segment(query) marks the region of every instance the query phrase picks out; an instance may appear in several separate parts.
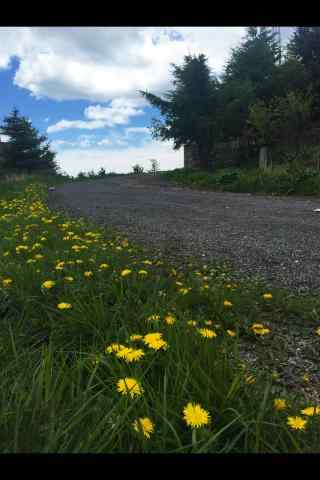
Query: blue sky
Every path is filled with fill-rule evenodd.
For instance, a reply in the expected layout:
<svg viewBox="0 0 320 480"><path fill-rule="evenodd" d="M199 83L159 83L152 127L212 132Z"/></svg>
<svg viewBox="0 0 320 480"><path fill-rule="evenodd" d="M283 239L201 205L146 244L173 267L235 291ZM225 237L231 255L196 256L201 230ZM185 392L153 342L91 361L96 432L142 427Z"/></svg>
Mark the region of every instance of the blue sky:
<svg viewBox="0 0 320 480"><path fill-rule="evenodd" d="M96 170L103 166L106 170L122 173L130 172L135 162L143 165L146 169L150 168L150 159L155 158L159 161L161 170L183 167L183 150L173 151L171 142L160 142L152 139L148 129L152 118L159 113L150 107L136 91L146 89L160 95L170 87L170 63L181 63L185 54L202 52L207 55L211 69L217 74L221 72L232 47L239 43L245 32L245 27L178 27L174 28L146 27L40 27L0 27L0 122L15 106L25 116L30 118L34 126L42 133L47 134L57 155L57 160L62 170L74 176L80 171ZM284 41L292 31L291 27L284 27L282 32Z"/></svg>

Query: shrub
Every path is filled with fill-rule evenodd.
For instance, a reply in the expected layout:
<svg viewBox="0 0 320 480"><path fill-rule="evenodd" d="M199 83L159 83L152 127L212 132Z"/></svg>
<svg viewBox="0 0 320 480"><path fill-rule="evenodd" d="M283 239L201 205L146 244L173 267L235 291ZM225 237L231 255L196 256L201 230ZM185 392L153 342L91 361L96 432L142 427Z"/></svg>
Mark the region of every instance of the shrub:
<svg viewBox="0 0 320 480"><path fill-rule="evenodd" d="M133 173L136 174L140 174L144 173L144 168L138 164L137 164L132 167L133 169Z"/></svg>

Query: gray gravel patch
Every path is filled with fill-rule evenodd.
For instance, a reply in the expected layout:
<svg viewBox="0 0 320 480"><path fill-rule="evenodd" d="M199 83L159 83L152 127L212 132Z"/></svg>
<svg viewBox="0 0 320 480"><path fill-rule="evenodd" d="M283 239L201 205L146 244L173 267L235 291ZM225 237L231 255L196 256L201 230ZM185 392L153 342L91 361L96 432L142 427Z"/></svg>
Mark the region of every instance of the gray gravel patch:
<svg viewBox="0 0 320 480"><path fill-rule="evenodd" d="M227 261L242 275L258 276L270 284L291 288L300 291L320 288L320 278L319 274L320 256L319 242L320 234L320 212L312 211L320 206L320 199L295 197L280 197L222 192L195 191L184 187L178 187L157 178L149 176L133 176L129 175L97 180L66 183L49 192L49 206L53 208L65 209L71 213L90 218L105 227L111 227L126 235L130 239L155 250L164 252L182 260L191 257L208 261Z"/></svg>

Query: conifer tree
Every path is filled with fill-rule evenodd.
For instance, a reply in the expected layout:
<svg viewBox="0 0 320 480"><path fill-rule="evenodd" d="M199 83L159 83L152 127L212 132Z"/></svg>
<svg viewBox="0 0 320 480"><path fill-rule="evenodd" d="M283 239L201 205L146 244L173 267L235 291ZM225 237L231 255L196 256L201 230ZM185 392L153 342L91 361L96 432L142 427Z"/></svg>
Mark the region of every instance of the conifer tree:
<svg viewBox="0 0 320 480"><path fill-rule="evenodd" d="M57 172L57 165L55 161L55 153L50 150L50 145L46 136L40 134L32 125L31 121L24 117L19 115L18 109L14 108L10 115L4 118L4 121L0 128L1 133L9 137L6 148L5 157L5 162L4 167L11 170L31 172L40 170L55 173Z"/></svg>
<svg viewBox="0 0 320 480"><path fill-rule="evenodd" d="M151 93L143 91L140 92L152 105L160 110L163 120L153 119L152 124L152 137L164 140L174 140L174 149L178 149L183 145L197 145L201 167L205 169L209 168L210 162L210 154L214 140L215 94L217 83L216 79L211 76L205 55L201 54L197 56L185 55L183 66L172 64L173 70L173 89L166 93L162 98Z"/></svg>

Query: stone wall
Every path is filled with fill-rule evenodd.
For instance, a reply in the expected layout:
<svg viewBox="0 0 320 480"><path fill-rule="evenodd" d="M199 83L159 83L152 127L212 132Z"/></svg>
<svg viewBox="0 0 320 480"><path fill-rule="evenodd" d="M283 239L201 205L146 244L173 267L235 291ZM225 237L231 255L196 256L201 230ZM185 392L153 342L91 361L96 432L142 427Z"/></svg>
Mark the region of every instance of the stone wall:
<svg viewBox="0 0 320 480"><path fill-rule="evenodd" d="M211 155L211 165L218 164L228 167L236 166L240 164L241 157L243 154L243 149L247 147L247 145L243 145L239 140L235 140L230 142L216 144L214 148ZM184 168L191 168L196 169L200 168L199 157L197 153L197 148L193 145L188 146L184 146Z"/></svg>
<svg viewBox="0 0 320 480"><path fill-rule="evenodd" d="M5 143L0 141L0 165L4 162L4 158L3 155L5 148Z"/></svg>
<svg viewBox="0 0 320 480"><path fill-rule="evenodd" d="M200 168L199 158L197 150L197 147L194 145L190 145L188 146L184 146L184 168L189 169L195 169Z"/></svg>

